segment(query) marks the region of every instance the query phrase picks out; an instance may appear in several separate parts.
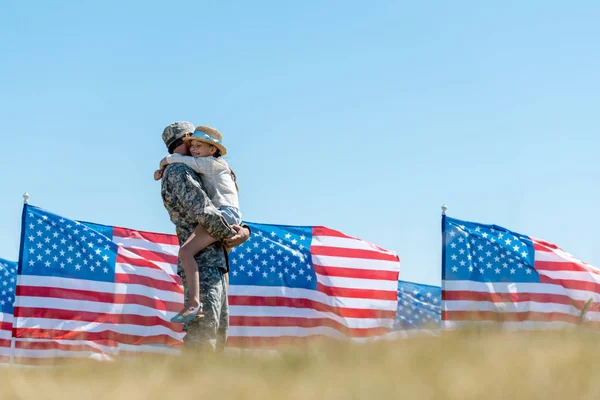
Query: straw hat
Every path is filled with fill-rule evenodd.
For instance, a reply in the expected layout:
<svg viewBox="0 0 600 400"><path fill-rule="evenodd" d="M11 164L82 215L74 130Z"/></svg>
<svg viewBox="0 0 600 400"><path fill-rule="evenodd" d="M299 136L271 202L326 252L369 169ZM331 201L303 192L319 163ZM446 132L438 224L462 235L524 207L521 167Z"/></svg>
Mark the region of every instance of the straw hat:
<svg viewBox="0 0 600 400"><path fill-rule="evenodd" d="M188 142L194 140L204 142L213 145L218 148L222 156L227 153L226 147L222 145L222 135L217 129L206 126L197 126L195 130L191 136L184 138L184 141Z"/></svg>

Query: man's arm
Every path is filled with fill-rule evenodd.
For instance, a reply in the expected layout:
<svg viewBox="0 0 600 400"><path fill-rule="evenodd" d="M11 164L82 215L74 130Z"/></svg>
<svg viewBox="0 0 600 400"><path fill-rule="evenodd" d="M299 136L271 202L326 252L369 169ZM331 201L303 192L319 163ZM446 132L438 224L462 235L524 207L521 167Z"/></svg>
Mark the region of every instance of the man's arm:
<svg viewBox="0 0 600 400"><path fill-rule="evenodd" d="M213 205L195 176L191 173L190 169L182 165L174 165L169 167L168 173L165 173L163 177L163 185L166 185L165 190L180 204L187 214L204 227L209 234L214 238L220 241L231 237L235 237L237 232L230 227L223 219L217 208Z"/></svg>

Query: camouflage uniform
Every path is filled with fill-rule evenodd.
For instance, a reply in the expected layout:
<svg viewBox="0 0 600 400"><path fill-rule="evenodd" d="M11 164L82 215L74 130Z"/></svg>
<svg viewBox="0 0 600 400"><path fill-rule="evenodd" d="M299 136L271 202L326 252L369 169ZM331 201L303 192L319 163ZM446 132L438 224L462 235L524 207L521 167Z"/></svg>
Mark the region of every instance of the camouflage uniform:
<svg viewBox="0 0 600 400"><path fill-rule="evenodd" d="M228 271L227 255L221 242L216 242L195 255L199 271L200 300L203 306L204 317L192 321L186 324L185 329L187 333L184 339L186 347L200 349L223 350L227 336L228 324L228 305L225 276ZM175 225L180 245L185 242L199 223L218 241L232 236L236 233L223 219L218 210L207 196L201 180L190 168L183 164L171 164L166 167L163 175L161 191L163 203L169 214L171 220ZM176 122L164 129L163 138L167 147L181 137L191 128L190 133L195 129L190 122ZM185 298L187 302L187 282L180 263L177 271L182 277L186 289Z"/></svg>

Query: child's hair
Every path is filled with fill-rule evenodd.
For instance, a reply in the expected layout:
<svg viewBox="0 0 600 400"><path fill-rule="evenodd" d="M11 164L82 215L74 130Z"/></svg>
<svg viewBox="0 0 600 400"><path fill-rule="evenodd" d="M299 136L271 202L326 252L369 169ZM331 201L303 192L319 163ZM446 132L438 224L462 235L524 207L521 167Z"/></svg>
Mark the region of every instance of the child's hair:
<svg viewBox="0 0 600 400"><path fill-rule="evenodd" d="M239 192L239 189L237 183L237 178L235 172L230 167L230 172L232 177L237 191ZM215 153L214 153L213 157L217 158L222 157L222 156L219 149L217 148Z"/></svg>

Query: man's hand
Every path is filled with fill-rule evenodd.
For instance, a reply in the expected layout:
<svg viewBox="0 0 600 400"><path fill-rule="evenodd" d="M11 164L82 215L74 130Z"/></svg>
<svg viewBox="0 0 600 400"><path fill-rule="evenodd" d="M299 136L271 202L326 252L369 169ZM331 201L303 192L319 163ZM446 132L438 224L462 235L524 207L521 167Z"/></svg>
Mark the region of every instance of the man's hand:
<svg viewBox="0 0 600 400"><path fill-rule="evenodd" d="M225 242L226 246L231 247L237 246L241 244L247 240L250 236L250 231L249 229L245 227L241 227L237 225L232 225L232 228L238 233L232 237L228 239L225 239Z"/></svg>

